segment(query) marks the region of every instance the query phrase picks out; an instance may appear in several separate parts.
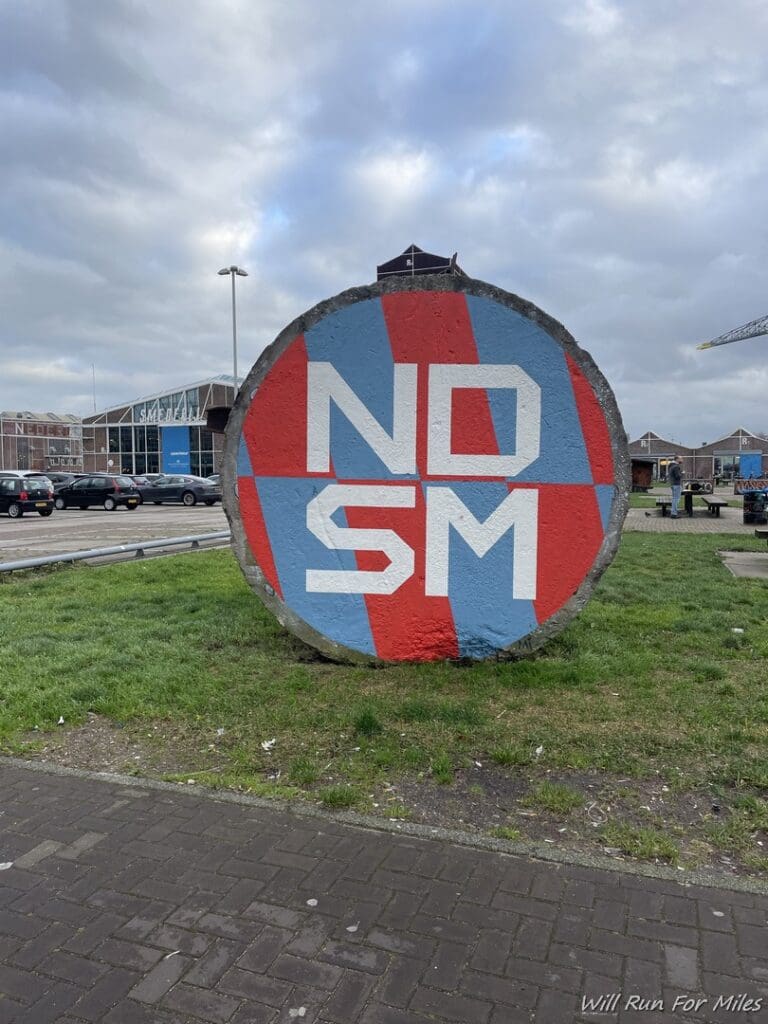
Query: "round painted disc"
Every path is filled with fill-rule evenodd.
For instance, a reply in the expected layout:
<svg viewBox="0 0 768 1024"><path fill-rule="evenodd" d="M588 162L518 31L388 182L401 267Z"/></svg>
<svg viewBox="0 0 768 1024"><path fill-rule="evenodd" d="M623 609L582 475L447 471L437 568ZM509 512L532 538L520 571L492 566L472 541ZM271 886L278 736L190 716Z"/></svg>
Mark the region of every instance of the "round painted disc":
<svg viewBox="0 0 768 1024"><path fill-rule="evenodd" d="M319 305L285 329L259 359L243 385L228 423L224 472L224 499L240 564L254 589L287 628L328 655L347 660L416 661L463 658L478 659L530 651L560 630L582 606L616 550L628 502L629 459L623 427L612 392L592 360L562 326L527 301L467 277L395 278L348 291Z"/></svg>

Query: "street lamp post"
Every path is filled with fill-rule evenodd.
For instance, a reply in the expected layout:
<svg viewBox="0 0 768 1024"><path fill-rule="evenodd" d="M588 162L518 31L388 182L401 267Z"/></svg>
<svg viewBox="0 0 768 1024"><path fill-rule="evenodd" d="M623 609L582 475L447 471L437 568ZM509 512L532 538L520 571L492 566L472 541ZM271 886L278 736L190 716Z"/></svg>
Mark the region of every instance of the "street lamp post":
<svg viewBox="0 0 768 1024"><path fill-rule="evenodd" d="M235 395L237 395L238 387L237 352L236 306L235 279L236 276L248 276L247 271L233 265L227 268L223 268L217 273L220 275L227 275L231 276L232 297L232 321L233 343L233 362Z"/></svg>

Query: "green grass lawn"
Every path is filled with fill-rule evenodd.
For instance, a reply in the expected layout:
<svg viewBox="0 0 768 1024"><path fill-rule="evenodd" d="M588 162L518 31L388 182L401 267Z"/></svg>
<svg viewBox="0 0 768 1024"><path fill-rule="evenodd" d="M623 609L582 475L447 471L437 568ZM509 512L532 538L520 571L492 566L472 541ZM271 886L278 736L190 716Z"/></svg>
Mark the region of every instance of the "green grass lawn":
<svg viewBox="0 0 768 1024"><path fill-rule="evenodd" d="M623 778L662 778L676 792L729 787L758 801L757 815L764 813L763 791L768 787L768 587L765 582L733 578L721 565L717 549L765 550L752 538L627 533L616 558L580 617L532 660L469 665L437 664L374 669L329 664L283 631L249 591L229 550L99 567L67 567L50 573L6 576L0 583L2 674L0 678L0 750L22 751L32 729L55 730L61 716L69 726L83 722L91 711L128 727L170 722L188 751L200 750L204 781L286 794L308 793L333 806L369 806L373 790L401 778L424 778L450 786L455 774L478 760L506 772L525 772L544 807L569 804L566 793L539 788L548 774L596 772Z"/></svg>

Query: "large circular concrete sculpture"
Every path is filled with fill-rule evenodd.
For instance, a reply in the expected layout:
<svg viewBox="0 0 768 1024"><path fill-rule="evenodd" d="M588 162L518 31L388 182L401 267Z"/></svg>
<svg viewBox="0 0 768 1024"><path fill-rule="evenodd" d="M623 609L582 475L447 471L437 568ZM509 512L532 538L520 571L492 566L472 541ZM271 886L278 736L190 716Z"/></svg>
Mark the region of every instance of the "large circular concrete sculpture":
<svg viewBox="0 0 768 1024"><path fill-rule="evenodd" d="M324 301L287 327L261 356L243 384L227 425L223 496L238 559L251 586L284 626L329 656L346 661L418 661L461 658L478 659L529 652L560 631L582 607L616 551L628 502L630 456L613 393L592 360L562 326L530 303L483 282L461 277L392 278Z"/></svg>

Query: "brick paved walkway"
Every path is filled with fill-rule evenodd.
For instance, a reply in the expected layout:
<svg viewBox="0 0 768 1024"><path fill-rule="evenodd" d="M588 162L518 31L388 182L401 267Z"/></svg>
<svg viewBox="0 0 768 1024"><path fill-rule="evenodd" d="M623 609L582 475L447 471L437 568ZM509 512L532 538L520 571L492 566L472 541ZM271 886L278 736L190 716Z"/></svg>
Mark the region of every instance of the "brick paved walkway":
<svg viewBox="0 0 768 1024"><path fill-rule="evenodd" d="M381 1024L498 1024L614 1021L653 1024L658 1021L764 1021L768 1020L768 896L683 885L625 874L543 862L366 829L191 793L39 772L0 761L0 862L14 862L0 873L0 1022L139 1024L310 1022ZM585 1013L581 1000L621 993L618 1013ZM637 1000L665 1000L665 1011L641 1011ZM676 997L690 997L691 1003L673 1010ZM739 1013L748 997L759 1009Z"/></svg>

